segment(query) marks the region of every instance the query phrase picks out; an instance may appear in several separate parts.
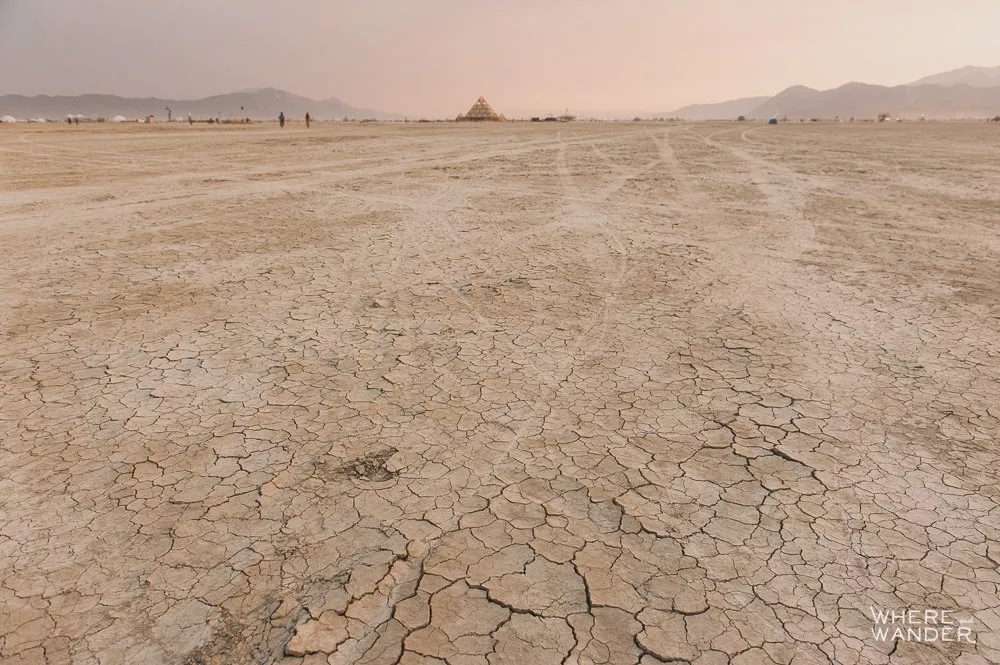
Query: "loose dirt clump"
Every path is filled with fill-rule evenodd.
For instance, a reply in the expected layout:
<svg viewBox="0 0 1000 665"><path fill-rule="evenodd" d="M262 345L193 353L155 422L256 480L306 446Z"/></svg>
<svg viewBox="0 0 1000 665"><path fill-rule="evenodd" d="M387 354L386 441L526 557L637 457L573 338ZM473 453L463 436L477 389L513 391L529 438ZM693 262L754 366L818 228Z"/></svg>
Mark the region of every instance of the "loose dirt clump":
<svg viewBox="0 0 1000 665"><path fill-rule="evenodd" d="M395 478L399 473L387 469L386 464L390 457L398 451L393 448L367 454L345 462L334 469L334 475L372 482L383 482Z"/></svg>

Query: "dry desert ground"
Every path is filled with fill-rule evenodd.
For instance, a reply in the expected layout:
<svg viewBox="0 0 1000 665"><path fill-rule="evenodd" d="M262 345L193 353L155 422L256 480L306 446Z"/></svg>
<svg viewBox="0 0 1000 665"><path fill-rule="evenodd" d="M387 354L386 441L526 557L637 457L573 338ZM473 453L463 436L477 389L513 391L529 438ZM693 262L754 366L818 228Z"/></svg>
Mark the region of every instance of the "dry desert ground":
<svg viewBox="0 0 1000 665"><path fill-rule="evenodd" d="M312 127L0 126L0 658L4 664L160 664L640 665L986 664L1000 661L1000 127L983 123L821 124L509 124L317 124ZM875 635L872 608L950 611L939 640Z"/></svg>

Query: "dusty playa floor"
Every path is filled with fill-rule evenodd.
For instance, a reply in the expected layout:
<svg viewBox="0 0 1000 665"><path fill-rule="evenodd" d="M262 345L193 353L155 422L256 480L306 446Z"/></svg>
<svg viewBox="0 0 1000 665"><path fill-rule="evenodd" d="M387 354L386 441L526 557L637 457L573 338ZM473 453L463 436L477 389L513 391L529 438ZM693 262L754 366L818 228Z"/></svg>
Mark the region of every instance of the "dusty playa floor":
<svg viewBox="0 0 1000 665"><path fill-rule="evenodd" d="M633 664L1000 663L1000 284L1000 129L983 124L821 125L592 125L410 126L247 127L0 127L0 331L0 660L5 663L168 663ZM954 610L967 639L926 643L874 636L871 607Z"/></svg>

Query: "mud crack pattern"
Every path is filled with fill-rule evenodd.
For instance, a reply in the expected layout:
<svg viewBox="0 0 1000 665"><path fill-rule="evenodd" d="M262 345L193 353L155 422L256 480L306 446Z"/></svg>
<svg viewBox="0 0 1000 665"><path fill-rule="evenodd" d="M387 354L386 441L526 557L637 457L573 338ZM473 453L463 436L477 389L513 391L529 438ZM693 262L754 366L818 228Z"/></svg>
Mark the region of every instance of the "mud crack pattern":
<svg viewBox="0 0 1000 665"><path fill-rule="evenodd" d="M0 331L0 661L13 664L231 663L437 665L656 665L959 664L1000 663L1000 451L999 169L995 128L980 125L746 127L746 125L576 125L472 127L316 125L313 130L122 128L22 128L0 131L0 242ZM870 606L948 608L974 624L976 643L879 642L871 634Z"/></svg>

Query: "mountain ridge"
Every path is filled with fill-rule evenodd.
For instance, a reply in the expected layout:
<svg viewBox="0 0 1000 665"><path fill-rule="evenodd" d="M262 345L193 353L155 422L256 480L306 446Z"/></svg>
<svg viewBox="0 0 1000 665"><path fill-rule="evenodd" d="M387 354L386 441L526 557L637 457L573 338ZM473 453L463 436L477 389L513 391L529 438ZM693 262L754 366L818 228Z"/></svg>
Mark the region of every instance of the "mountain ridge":
<svg viewBox="0 0 1000 665"><path fill-rule="evenodd" d="M1000 112L1000 87L976 87L965 84L948 86L932 85L909 85L889 87L856 82L852 82L833 89L818 91L800 87L785 89L746 115L760 119L778 116L800 119L841 117L845 118L873 119L882 114L908 119L928 118L949 120L993 117Z"/></svg>
<svg viewBox="0 0 1000 665"><path fill-rule="evenodd" d="M1000 66L992 67L966 66L957 69L921 78L907 85L916 86L932 84L937 85L953 85L964 84L976 87L993 87L1000 86Z"/></svg>
<svg viewBox="0 0 1000 665"><path fill-rule="evenodd" d="M678 117L691 120L719 120L730 119L750 113L771 98L766 96L759 96L735 99L723 102L695 104L687 105L669 113L655 114L659 117Z"/></svg>
<svg viewBox="0 0 1000 665"><path fill-rule="evenodd" d="M740 116L763 119L778 115L795 119L844 117L874 118L883 113L904 118L958 119L992 117L1000 114L1000 67L968 66L918 79L908 85L884 86L854 81L829 90L818 90L802 85L791 86L772 96L747 97L715 103L687 105L674 111L651 114L655 117L669 117L697 120L735 119ZM0 95L0 114L22 119L41 117L59 121L68 114L110 118L118 114L132 119L152 115L163 116L169 106L175 118L186 118L188 114L197 119L274 119L281 111L289 118L301 118L308 112L316 120L348 118L355 119L399 120L403 115L352 106L335 97L316 100L272 87L263 87L189 100L177 100L155 97L138 98L99 93L73 96L39 96Z"/></svg>
<svg viewBox="0 0 1000 665"><path fill-rule="evenodd" d="M303 117L307 112L318 121L343 118L389 120L402 119L402 115L352 106L335 97L317 100L274 88L261 88L217 95L191 100L179 100L156 97L125 97L101 93L71 96L25 95L0 95L0 115L10 115L16 118L46 118L52 120L61 120L69 114L109 118L120 115L130 118L143 118L149 115L166 117L166 107L170 108L175 118L186 118L189 114L195 119L231 119L250 118L256 120L273 119L283 112L287 118Z"/></svg>
<svg viewBox="0 0 1000 665"><path fill-rule="evenodd" d="M838 116L844 118L874 119L883 113L902 118L963 119L994 117L1000 113L1000 67L982 67L970 66L925 77L907 85L885 86L854 81L826 90L818 90L802 85L790 86L772 97L746 98L711 104L692 104L668 113L654 114L658 117L675 117L692 120L735 119L739 116L758 119L780 116L794 119L831 118ZM754 106L744 102L755 99L762 100ZM996 83L988 86L995 76Z"/></svg>

